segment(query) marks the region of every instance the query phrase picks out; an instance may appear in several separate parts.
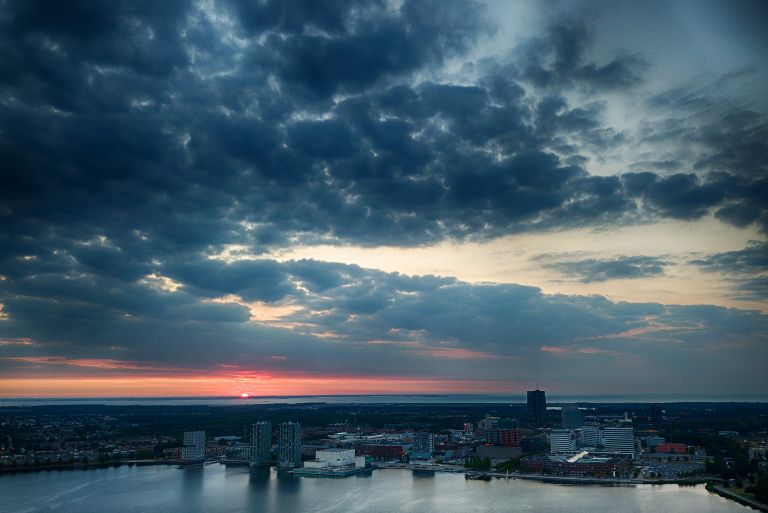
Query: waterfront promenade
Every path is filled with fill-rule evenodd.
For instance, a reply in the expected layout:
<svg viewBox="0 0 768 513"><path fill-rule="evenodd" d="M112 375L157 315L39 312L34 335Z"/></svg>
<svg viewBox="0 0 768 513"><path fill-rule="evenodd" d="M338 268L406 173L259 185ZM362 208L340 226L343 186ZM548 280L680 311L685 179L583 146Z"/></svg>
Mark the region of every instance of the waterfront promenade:
<svg viewBox="0 0 768 513"><path fill-rule="evenodd" d="M499 478L522 479L554 483L577 484L633 485L648 484L678 484L689 485L702 484L710 482L723 482L718 478L705 476L668 479L617 478L584 476L561 476L537 474L532 473L479 471L475 469L468 469L463 466L454 465L419 463L388 463L378 462L374 464L374 468L385 469L424 470L453 473L465 473L472 472Z"/></svg>

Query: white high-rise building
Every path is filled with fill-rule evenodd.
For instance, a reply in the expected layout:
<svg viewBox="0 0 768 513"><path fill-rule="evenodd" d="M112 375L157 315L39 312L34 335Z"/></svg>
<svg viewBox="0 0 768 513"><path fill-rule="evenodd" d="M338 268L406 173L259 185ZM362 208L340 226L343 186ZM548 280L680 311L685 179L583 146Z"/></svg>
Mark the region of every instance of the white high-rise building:
<svg viewBox="0 0 768 513"><path fill-rule="evenodd" d="M184 461L189 462L194 462L203 461L205 458L205 431L192 431L190 432L184 432L183 441L183 446L181 454Z"/></svg>
<svg viewBox="0 0 768 513"><path fill-rule="evenodd" d="M251 457L250 461L251 465L268 465L271 459L272 439L272 426L270 422L265 421L261 421L251 425Z"/></svg>
<svg viewBox="0 0 768 513"><path fill-rule="evenodd" d="M414 453L426 454L433 455L435 448L435 439L434 434L426 432L419 432L414 434L413 449L412 449Z"/></svg>
<svg viewBox="0 0 768 513"><path fill-rule="evenodd" d="M297 468L301 466L301 431L299 423L289 422L279 424L278 439L278 465L282 468Z"/></svg>
<svg viewBox="0 0 768 513"><path fill-rule="evenodd" d="M589 447L596 447L604 445L603 432L600 426L590 425L586 425L581 427L582 446Z"/></svg>
<svg viewBox="0 0 768 513"><path fill-rule="evenodd" d="M576 447L571 430L552 430L549 437L550 441L550 452L554 453L575 451Z"/></svg>
<svg viewBox="0 0 768 513"><path fill-rule="evenodd" d="M635 450L634 428L630 427L606 427L604 430L605 451L614 453L627 455L634 458Z"/></svg>

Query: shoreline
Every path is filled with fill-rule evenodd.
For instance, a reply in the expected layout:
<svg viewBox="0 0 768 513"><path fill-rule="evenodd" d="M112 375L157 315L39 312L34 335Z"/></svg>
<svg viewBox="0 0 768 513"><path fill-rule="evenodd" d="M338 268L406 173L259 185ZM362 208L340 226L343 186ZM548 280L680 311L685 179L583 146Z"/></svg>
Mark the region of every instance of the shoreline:
<svg viewBox="0 0 768 513"><path fill-rule="evenodd" d="M711 477L690 477L675 479L632 479L606 478L586 476L561 476L512 472L508 474L504 472L494 472L471 469L459 466L455 467L446 465L427 465L409 466L405 464L388 464L374 464L374 468L379 469L414 470L427 470L436 472L455 473L477 473L496 478L521 479L560 484L590 484L622 486L675 484L682 486L692 486L723 481L719 478Z"/></svg>
<svg viewBox="0 0 768 513"><path fill-rule="evenodd" d="M458 473L476 473L500 479L519 479L552 484L594 486L615 486L660 485L675 484L680 487L689 486L705 485L706 490L727 499L759 511L768 512L768 505L764 504L721 487L715 484L724 482L721 478L711 477L692 477L676 479L629 479L601 478L585 476L556 476L537 474L507 473L484 471L479 471L462 467L452 468L442 465L435 465L433 469L426 465L422 465L418 467L401 464L390 465L377 466L378 469L413 470L429 470L433 472Z"/></svg>
<svg viewBox="0 0 768 513"><path fill-rule="evenodd" d="M764 504L743 496L717 485L722 479L711 477L671 479L628 479L606 478L583 476L556 476L537 474L530 474L482 471L460 467L455 467L443 465L423 465L413 466L405 464L380 464L375 465L365 471L382 470L394 470L425 471L460 474L476 473L499 479L518 479L552 484L571 485L634 486L641 485L663 485L676 484L680 486L688 486L705 485L707 491L759 511L768 512L768 505ZM0 477L4 474L29 473L47 471L82 471L127 466L153 466L158 465L175 466L179 462L172 460L129 460L97 463L75 464L63 464L28 467L0 468ZM302 473L296 473L296 475L306 477L320 477Z"/></svg>
<svg viewBox="0 0 768 513"><path fill-rule="evenodd" d="M513 474L487 473L493 477L531 480L561 484L590 484L620 486L655 485L676 484L680 486L694 486L709 483L717 478L692 478L670 479L634 479L604 478L584 476L558 476L535 474Z"/></svg>
<svg viewBox="0 0 768 513"><path fill-rule="evenodd" d="M118 460L105 462L78 464L80 463L31 466L17 467L6 467L0 468L0 475L5 474L26 473L48 471L71 471L82 470L101 469L113 467L132 466L175 465L175 461L165 460L130 460L122 461Z"/></svg>
<svg viewBox="0 0 768 513"><path fill-rule="evenodd" d="M741 495L728 489L723 488L719 486L707 483L706 488L707 490L724 498L732 500L742 505L750 507L759 511L768 512L768 505L747 497Z"/></svg>

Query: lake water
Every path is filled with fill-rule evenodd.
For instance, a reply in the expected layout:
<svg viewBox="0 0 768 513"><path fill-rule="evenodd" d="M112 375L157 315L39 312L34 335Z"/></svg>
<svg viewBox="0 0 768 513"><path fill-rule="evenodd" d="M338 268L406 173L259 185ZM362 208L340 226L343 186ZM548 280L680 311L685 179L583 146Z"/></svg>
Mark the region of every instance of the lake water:
<svg viewBox="0 0 768 513"><path fill-rule="evenodd" d="M704 486L684 487L673 485L623 487L601 486L568 486L509 479L495 479L489 482L465 480L462 474L437 473L432 477L419 477L406 470L377 470L367 476L360 475L342 479L279 477L275 470L252 474L245 468L225 468L222 464L181 470L170 466L124 467L93 470L57 471L0 475L0 512L75 512L79 513L164 512L256 512L279 513L306 512L384 513L391 512L455 513L478 512L586 512L593 513L636 512L668 512L691 513L754 511L705 491Z"/></svg>

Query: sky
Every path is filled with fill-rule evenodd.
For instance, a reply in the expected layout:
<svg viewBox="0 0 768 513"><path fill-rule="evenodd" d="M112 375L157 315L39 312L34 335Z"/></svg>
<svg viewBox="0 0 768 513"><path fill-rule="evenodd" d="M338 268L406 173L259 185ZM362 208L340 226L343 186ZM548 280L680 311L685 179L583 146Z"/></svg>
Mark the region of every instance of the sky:
<svg viewBox="0 0 768 513"><path fill-rule="evenodd" d="M768 4L760 1L381 1L335 0L71 1L1 0L0 16L0 397L268 395L402 393L519 393L537 384L555 394L673 394L768 395Z"/></svg>

